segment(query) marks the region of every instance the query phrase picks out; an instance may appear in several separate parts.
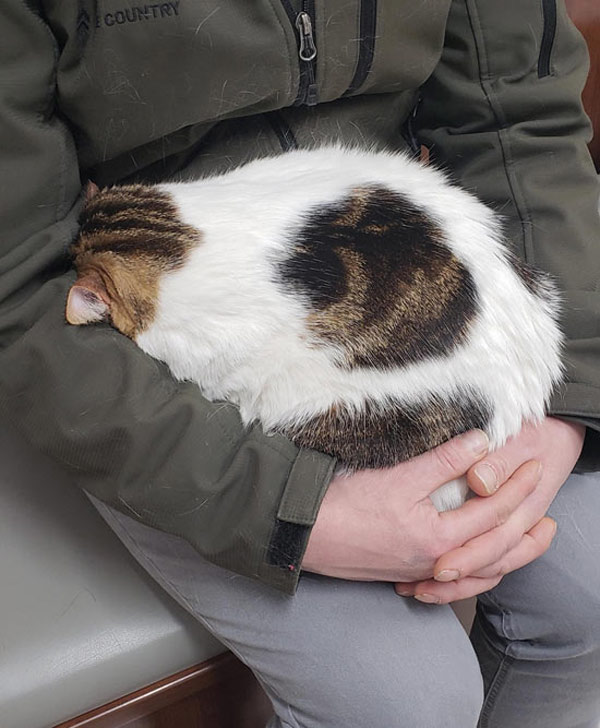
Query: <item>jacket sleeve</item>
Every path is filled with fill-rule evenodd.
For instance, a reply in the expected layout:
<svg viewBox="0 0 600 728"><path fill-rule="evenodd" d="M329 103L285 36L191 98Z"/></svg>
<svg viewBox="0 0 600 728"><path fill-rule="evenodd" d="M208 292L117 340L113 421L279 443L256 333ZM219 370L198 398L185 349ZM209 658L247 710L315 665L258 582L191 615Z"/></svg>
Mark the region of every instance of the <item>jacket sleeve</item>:
<svg viewBox="0 0 600 728"><path fill-rule="evenodd" d="M206 559L289 592L294 590L307 537L331 475L333 461L322 454L298 449L281 436L268 437L257 427L245 431L234 406L206 402L195 385L175 382L163 367L109 327L69 327L64 320L65 295L74 276L69 270L68 247L76 233L81 191L76 151L70 130L55 109L55 66L59 52L57 42L43 21L22 0L8 0L0 12L0 411L30 442L66 467L80 486L107 503L148 524L185 537Z"/></svg>
<svg viewBox="0 0 600 728"><path fill-rule="evenodd" d="M568 339L565 355L568 382L552 401L551 414L575 419L588 425L586 444L578 469L600 469L600 221L598 210L599 184L587 147L592 131L580 101L589 65L585 43L567 16L563 0L454 0L451 6L442 60L422 90L422 102L416 117L415 128L419 141L429 148L432 161L449 171L456 181L499 211L504 218L509 238L519 256L553 275L564 293L563 329Z"/></svg>

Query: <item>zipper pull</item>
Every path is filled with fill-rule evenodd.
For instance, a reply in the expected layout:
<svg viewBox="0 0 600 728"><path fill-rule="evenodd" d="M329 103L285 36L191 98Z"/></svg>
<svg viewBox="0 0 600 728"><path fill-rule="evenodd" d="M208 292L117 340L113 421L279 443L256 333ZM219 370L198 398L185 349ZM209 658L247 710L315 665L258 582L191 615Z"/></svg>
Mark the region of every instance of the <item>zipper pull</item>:
<svg viewBox="0 0 600 728"><path fill-rule="evenodd" d="M299 56L302 61L308 62L313 61L317 54L317 49L314 40L311 17L307 12L300 12L297 17L295 24L299 34L300 41Z"/></svg>

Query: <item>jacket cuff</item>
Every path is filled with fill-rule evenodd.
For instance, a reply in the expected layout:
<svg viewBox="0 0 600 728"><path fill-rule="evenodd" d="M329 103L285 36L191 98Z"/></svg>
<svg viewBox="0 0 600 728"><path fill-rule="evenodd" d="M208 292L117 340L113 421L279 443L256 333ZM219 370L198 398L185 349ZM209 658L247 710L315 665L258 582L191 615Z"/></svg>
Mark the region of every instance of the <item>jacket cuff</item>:
<svg viewBox="0 0 600 728"><path fill-rule="evenodd" d="M595 472L600 470L600 389L587 384L575 383L568 383L553 399L550 409L551 415L586 426L586 433L582 452L574 469L575 473Z"/></svg>
<svg viewBox="0 0 600 728"><path fill-rule="evenodd" d="M302 449L298 454L292 466L279 506L267 551L266 559L259 569L258 578L287 593L292 594L296 591L301 570L301 566L311 530L314 524L323 498L333 474L336 461L330 457L315 451Z"/></svg>

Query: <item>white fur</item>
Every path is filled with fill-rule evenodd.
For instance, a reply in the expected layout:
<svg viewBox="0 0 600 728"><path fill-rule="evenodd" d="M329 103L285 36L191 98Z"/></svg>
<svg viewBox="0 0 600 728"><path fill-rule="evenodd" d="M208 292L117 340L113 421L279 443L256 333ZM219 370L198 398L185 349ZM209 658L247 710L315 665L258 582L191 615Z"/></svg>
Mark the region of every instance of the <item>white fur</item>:
<svg viewBox="0 0 600 728"><path fill-rule="evenodd" d="M520 429L524 420L540 420L551 390L561 376L561 335L556 325L557 303L554 293L544 304L527 289L506 260L498 217L471 195L449 184L443 174L400 155L330 147L256 161L221 176L191 183L160 185L173 195L184 221L202 231L202 240L185 266L162 279L156 322L136 340L142 349L167 363L177 378L196 381L210 399L226 399L239 405L244 423L259 419L267 431L310 419L339 401L359 411L367 401L384 406L392 400L409 406L433 396L445 400L469 386L483 393L494 414L487 432L494 448ZM433 218L445 233L447 245L472 274L482 306L466 343L449 354L390 370L344 369L335 365L342 354L332 346L315 343L305 320L310 309L306 300L282 293L273 265L288 256L295 236L311 210L344 198L354 187L382 185L403 195ZM436 504L439 508L457 507L464 499L464 484L445 489L451 494Z"/></svg>

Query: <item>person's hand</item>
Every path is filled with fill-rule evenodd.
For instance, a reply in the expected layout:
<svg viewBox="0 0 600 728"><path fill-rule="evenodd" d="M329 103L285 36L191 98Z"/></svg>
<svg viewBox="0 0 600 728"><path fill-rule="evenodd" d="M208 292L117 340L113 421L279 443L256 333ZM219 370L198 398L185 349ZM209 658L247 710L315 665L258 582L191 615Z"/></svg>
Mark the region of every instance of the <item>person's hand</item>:
<svg viewBox="0 0 600 728"><path fill-rule="evenodd" d="M481 496L489 496L489 502L494 501L515 479L524 477L526 467L530 470L525 476L533 480L535 467L539 464L541 474L537 488L511 513L504 513L496 526L486 533L465 541L464 545L450 551L437 560L434 570L435 578L425 582L396 584L396 591L403 596L414 596L420 600L435 603L444 603L477 595L496 586L504 575L531 562L547 550L556 531L556 524L552 519L544 517L552 501L572 470L581 452L585 431L583 426L548 416L538 425L527 425L503 447L487 456L468 471L467 479L471 489Z"/></svg>
<svg viewBox="0 0 600 728"><path fill-rule="evenodd" d="M509 518L532 492L537 482L537 466L525 465L492 499L475 498L457 510L439 514L428 496L439 486L463 474L486 454L488 442L483 432L475 431L459 437L425 454L387 470L365 470L350 476L336 476L330 484L312 530L302 564L304 570L345 579L413 582L433 577L435 562L443 555L488 532Z"/></svg>

